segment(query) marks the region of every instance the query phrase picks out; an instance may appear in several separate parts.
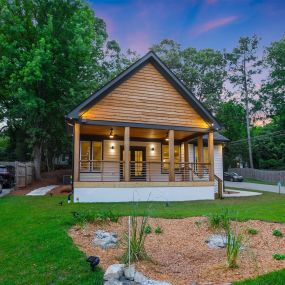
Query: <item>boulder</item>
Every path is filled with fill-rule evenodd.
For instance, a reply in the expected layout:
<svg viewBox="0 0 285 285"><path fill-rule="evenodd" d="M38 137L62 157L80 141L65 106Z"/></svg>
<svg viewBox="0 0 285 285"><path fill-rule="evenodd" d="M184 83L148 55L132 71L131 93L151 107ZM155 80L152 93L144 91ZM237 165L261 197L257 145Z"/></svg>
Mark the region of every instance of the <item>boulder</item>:
<svg viewBox="0 0 285 285"><path fill-rule="evenodd" d="M118 235L115 233L99 230L95 232L95 237L93 241L93 244L96 248L97 246L102 248L104 249L116 247L118 242Z"/></svg>
<svg viewBox="0 0 285 285"><path fill-rule="evenodd" d="M110 266L109 266L106 271L104 275L104 280L108 281L112 281L117 280L122 276L123 276L124 270L125 265L123 264L114 264Z"/></svg>
<svg viewBox="0 0 285 285"><path fill-rule="evenodd" d="M213 234L215 235L211 235L206 241L206 242L208 245L208 247L212 249L225 248L227 244L227 239L226 235L218 234Z"/></svg>
<svg viewBox="0 0 285 285"><path fill-rule="evenodd" d="M147 284L148 280L147 276L146 278L142 273L136 271L134 277L134 281L140 284L144 284L143 285Z"/></svg>
<svg viewBox="0 0 285 285"><path fill-rule="evenodd" d="M129 266L125 266L124 270L124 274L125 278L127 278L129 280L134 280L135 273L136 271L135 272L135 268L132 264L129 268Z"/></svg>

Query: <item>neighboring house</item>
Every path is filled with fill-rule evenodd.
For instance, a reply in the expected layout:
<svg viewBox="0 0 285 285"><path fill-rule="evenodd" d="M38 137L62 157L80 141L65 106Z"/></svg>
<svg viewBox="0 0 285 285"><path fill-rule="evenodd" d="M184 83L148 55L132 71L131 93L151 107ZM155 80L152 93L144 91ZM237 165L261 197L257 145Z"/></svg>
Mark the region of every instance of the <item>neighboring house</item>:
<svg viewBox="0 0 285 285"><path fill-rule="evenodd" d="M228 140L215 132L221 128L220 124L161 61L152 51L143 57L94 94L85 100L66 116L68 124L73 126L74 152L73 168L74 172L74 202L106 202L137 201L174 201L214 199L215 185L214 186L215 173L221 180L223 175L223 162L222 145Z"/></svg>

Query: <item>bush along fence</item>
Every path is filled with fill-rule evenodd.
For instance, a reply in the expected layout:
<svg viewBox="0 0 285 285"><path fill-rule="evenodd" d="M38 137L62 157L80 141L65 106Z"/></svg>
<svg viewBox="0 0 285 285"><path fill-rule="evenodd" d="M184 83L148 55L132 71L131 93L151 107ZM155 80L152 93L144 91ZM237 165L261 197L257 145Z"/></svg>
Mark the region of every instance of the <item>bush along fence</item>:
<svg viewBox="0 0 285 285"><path fill-rule="evenodd" d="M10 162L0 161L0 165L11 166L13 166L15 169L15 189L21 188L26 186L32 183L34 179L34 166L32 162L17 162L19 161Z"/></svg>
<svg viewBox="0 0 285 285"><path fill-rule="evenodd" d="M266 170L255 169L247 168L230 168L229 171L235 172L244 177L252 178L266 181L271 182L277 183L280 181L284 186L285 182L285 170L281 171Z"/></svg>

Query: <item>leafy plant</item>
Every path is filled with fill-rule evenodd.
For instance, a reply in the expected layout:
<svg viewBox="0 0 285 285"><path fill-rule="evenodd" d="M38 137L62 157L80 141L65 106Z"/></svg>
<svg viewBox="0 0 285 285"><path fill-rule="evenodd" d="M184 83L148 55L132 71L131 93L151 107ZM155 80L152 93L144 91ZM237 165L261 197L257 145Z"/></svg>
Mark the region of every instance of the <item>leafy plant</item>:
<svg viewBox="0 0 285 285"><path fill-rule="evenodd" d="M74 224L76 224L80 226L80 227L84 227L88 222L90 222L94 221L95 217L96 216L89 211L87 212L80 212L74 211L72 212L71 212L73 219Z"/></svg>
<svg viewBox="0 0 285 285"><path fill-rule="evenodd" d="M279 260L285 260L285 254L274 254L272 255L274 259Z"/></svg>
<svg viewBox="0 0 285 285"><path fill-rule="evenodd" d="M104 222L109 222L109 221L117 223L119 218L120 217L116 214L115 214L110 210L106 211L101 211L96 214L96 219L99 220L100 220Z"/></svg>
<svg viewBox="0 0 285 285"><path fill-rule="evenodd" d="M274 230L273 230L272 234L277 237L283 237L283 234L280 230L276 229Z"/></svg>
<svg viewBox="0 0 285 285"><path fill-rule="evenodd" d="M256 235L258 233L257 229L253 228L248 228L247 231L249 234Z"/></svg>
<svg viewBox="0 0 285 285"><path fill-rule="evenodd" d="M228 229L227 234L227 244L226 248L227 264L229 268L236 268L237 266L237 260L241 249L243 236L241 234L237 234L232 231L232 229Z"/></svg>
<svg viewBox="0 0 285 285"><path fill-rule="evenodd" d="M146 234L150 234L152 231L152 229L150 225L147 225L145 228L145 232Z"/></svg>
<svg viewBox="0 0 285 285"><path fill-rule="evenodd" d="M223 229L226 230L230 227L230 223L229 210L227 209L223 209L219 212L208 215L208 221L211 228L215 230L219 229Z"/></svg>
<svg viewBox="0 0 285 285"><path fill-rule="evenodd" d="M155 229L155 233L157 234L161 234L162 232L162 230L160 226L158 225Z"/></svg>
<svg viewBox="0 0 285 285"><path fill-rule="evenodd" d="M133 216L131 218L131 234L130 239L129 241L129 237L127 233L125 233L125 237L123 241L123 246L124 244L125 251L122 257L122 259L124 263L128 263L129 261L129 250L130 252L130 262L149 259L145 249L145 240L147 235L146 230L147 225L148 227L148 217L146 216L141 217Z"/></svg>

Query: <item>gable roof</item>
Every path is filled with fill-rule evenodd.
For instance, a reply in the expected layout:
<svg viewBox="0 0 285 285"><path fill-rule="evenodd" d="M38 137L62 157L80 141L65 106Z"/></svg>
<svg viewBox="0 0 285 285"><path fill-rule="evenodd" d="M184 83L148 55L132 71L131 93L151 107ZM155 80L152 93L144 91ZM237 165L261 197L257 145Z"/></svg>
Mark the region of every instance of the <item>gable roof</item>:
<svg viewBox="0 0 285 285"><path fill-rule="evenodd" d="M152 63L172 85L196 111L204 120L212 124L213 128L218 129L222 127L215 118L203 105L187 88L174 74L159 58L154 52L150 51L144 56L133 64L128 68L100 89L91 95L71 111L66 117L68 119L73 119L77 120L80 118L80 114L87 110L89 108L94 105L105 96L112 90L133 74L138 70L148 63Z"/></svg>

